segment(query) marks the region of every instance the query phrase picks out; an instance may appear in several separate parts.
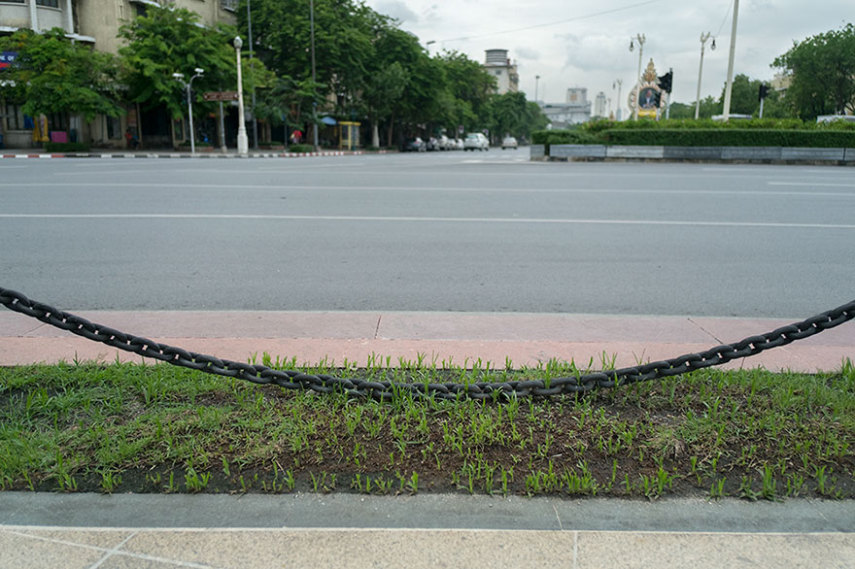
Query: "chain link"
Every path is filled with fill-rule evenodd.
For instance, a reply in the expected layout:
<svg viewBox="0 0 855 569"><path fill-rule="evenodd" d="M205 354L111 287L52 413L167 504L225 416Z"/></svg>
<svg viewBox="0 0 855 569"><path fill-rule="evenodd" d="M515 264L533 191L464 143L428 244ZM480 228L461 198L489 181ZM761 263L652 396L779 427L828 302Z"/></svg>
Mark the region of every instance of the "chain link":
<svg viewBox="0 0 855 569"><path fill-rule="evenodd" d="M10 309L85 338L145 357L212 374L244 380L259 384L274 384L287 389L310 390L320 393L342 392L355 397L369 397L376 400L387 400L403 395L419 399L429 397L453 400L469 398L478 400L511 397L551 396L584 392L599 388L610 388L628 384L674 376L744 358L809 337L855 318L855 300L834 309L761 335L751 336L733 344L723 344L702 352L682 355L669 360L653 362L631 367L546 380L527 380L504 382L480 382L468 384L444 383L398 383L339 378L324 374L314 375L292 370L279 370L265 366L220 359L213 356L191 352L178 347L159 344L149 339L135 336L87 320L43 303L30 300L23 294L0 287L0 303Z"/></svg>

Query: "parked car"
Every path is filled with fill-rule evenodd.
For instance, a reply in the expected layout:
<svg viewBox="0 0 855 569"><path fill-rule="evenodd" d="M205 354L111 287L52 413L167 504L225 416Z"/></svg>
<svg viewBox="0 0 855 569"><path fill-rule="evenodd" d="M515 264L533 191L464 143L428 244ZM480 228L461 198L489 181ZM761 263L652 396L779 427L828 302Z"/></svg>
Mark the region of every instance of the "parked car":
<svg viewBox="0 0 855 569"><path fill-rule="evenodd" d="M502 141L502 150L510 148L514 149L518 148L518 143L515 137L510 136L506 136Z"/></svg>
<svg viewBox="0 0 855 569"><path fill-rule="evenodd" d="M424 141L419 137L415 137L410 139L405 143L403 151L422 152L426 152L426 145Z"/></svg>
<svg viewBox="0 0 855 569"><path fill-rule="evenodd" d="M463 139L459 138L455 138L454 141L456 150L464 150L465 148L464 142Z"/></svg>
<svg viewBox="0 0 855 569"><path fill-rule="evenodd" d="M445 135L441 135L438 140L439 149L444 151L453 149L454 146L452 141Z"/></svg>
<svg viewBox="0 0 855 569"><path fill-rule="evenodd" d="M435 151L440 150L439 141L434 137L430 137L427 142L426 145L426 150L429 151Z"/></svg>
<svg viewBox="0 0 855 569"><path fill-rule="evenodd" d="M489 143L485 135L481 133L468 133L464 142L464 150L468 150L475 151L473 150L488 151L489 149Z"/></svg>

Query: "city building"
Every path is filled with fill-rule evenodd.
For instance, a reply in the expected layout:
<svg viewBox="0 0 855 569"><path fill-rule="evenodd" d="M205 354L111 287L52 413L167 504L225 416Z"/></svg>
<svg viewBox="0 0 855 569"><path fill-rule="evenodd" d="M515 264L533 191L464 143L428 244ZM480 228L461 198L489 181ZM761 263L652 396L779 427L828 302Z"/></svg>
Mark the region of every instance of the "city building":
<svg viewBox="0 0 855 569"><path fill-rule="evenodd" d="M575 87L567 89L565 102L557 103L542 103L541 108L544 114L550 120L550 128L559 129L563 129L575 124L580 124L590 120L592 108L591 102L587 100L587 88L581 87Z"/></svg>
<svg viewBox="0 0 855 569"><path fill-rule="evenodd" d="M70 39L90 44L98 51L117 54L122 41L117 37L120 25L145 12L149 6L173 6L190 10L198 14L201 25L212 26L220 22L236 25L237 21L234 12L237 7L237 0L120 0L0 0L0 35L9 35L20 29L43 31L58 27L64 30ZM99 117L88 123L75 116L62 116L48 117L51 130L72 132L79 140L99 145L120 147L125 145L124 134L129 127L136 128L147 123L133 106L129 106L127 115L117 118ZM35 145L32 139L33 120L21 113L20 106L8 101L0 101L0 131L6 147L27 147ZM163 124L151 135L162 137Z"/></svg>
<svg viewBox="0 0 855 569"><path fill-rule="evenodd" d="M502 49L491 49L486 51L486 57L484 68L496 79L497 85L496 93L501 94L519 91L519 77L516 64L511 62L508 56L508 50Z"/></svg>
<svg viewBox="0 0 855 569"><path fill-rule="evenodd" d="M597 95L595 99L593 116L599 118L606 118L608 115L608 100L604 92L600 91Z"/></svg>

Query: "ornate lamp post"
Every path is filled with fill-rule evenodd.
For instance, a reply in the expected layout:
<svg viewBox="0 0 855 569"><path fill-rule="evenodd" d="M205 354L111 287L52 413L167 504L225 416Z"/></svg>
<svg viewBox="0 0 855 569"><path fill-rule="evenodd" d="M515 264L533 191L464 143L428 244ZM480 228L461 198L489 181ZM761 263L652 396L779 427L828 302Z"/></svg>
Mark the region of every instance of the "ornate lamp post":
<svg viewBox="0 0 855 569"><path fill-rule="evenodd" d="M239 109L237 144L238 154L242 156L246 156L248 152L248 141L245 123L244 106L242 83L241 58L241 48L243 44L240 36L235 36L233 43L236 51L237 67L238 111Z"/></svg>
<svg viewBox="0 0 855 569"><path fill-rule="evenodd" d="M634 120L638 121L640 88L643 52L643 46L646 41L646 38L644 34L637 34L636 37L631 39L630 47L629 48L631 53L634 49L634 41L637 41L639 45L639 58L638 69L636 77L636 102L633 115Z"/></svg>
<svg viewBox="0 0 855 569"><path fill-rule="evenodd" d="M194 74L187 83L185 82L183 73L173 73L173 77L183 85L185 89L188 108L189 124L191 148L191 154L195 156L195 137L192 107L192 83L194 79L203 75L205 71L201 68L194 68Z"/></svg>
<svg viewBox="0 0 855 569"><path fill-rule="evenodd" d="M711 32L703 33L700 35L701 48L698 83L697 88L697 93L695 115L695 120L698 120L699 116L700 103L701 87L704 54L705 50L705 43L711 38ZM716 49L715 39L713 38L711 46L712 51Z"/></svg>

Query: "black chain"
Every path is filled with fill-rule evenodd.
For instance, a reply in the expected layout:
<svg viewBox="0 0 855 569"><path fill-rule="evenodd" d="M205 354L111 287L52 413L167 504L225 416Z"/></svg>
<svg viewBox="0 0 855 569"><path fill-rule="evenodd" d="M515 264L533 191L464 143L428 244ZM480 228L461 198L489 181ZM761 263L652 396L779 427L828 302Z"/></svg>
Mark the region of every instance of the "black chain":
<svg viewBox="0 0 855 569"><path fill-rule="evenodd" d="M221 359L154 342L148 339L131 335L87 320L45 304L31 300L22 294L0 287L0 303L12 310L32 317L53 326L110 346L175 365L218 375L245 380L259 384L274 384L287 389L310 389L319 393L342 392L355 396L385 401L403 393L415 398L432 397L446 399L545 396L585 392L602 387L606 388L678 375L758 354L765 350L785 345L840 325L855 318L855 300L834 309L761 335L748 337L734 344L724 344L699 353L687 354L671 359L631 367L546 380L495 382L479 382L468 384L442 383L398 383L337 378L326 374L314 375Z"/></svg>

